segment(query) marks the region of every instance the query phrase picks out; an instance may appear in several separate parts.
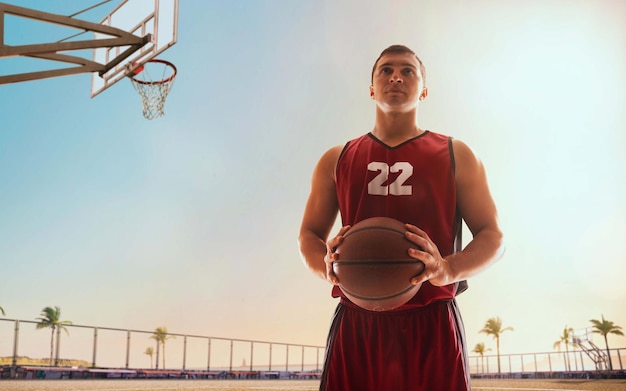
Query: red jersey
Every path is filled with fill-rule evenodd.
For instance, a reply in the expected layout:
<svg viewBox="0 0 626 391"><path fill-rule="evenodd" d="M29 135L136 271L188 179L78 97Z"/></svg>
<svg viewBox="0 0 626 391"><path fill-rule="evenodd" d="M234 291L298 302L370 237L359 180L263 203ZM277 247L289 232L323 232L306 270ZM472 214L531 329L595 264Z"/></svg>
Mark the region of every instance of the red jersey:
<svg viewBox="0 0 626 391"><path fill-rule="evenodd" d="M320 384L320 391L453 391L468 390L470 383L463 326L454 296L466 287L460 283L437 288L427 281L408 303L392 311L376 312L364 310L342 297L335 312L327 340L325 364ZM338 203L344 225L352 225L368 217L385 216L416 225L425 231L438 247L442 257L460 250L461 220L456 207L456 191L451 138L431 132L426 132L395 147L389 147L369 133L347 143L340 155L336 170ZM339 286L333 288L333 296L343 296Z"/></svg>
<svg viewBox="0 0 626 391"><path fill-rule="evenodd" d="M456 207L456 189L454 171L454 159L452 151L451 137L427 131L395 147L389 147L370 133L348 142L341 153L336 169L337 182L336 187L339 206L343 225L352 225L369 217L385 216L415 225L425 231L437 246L442 256L446 256L458 250L460 245L461 220ZM455 298L457 283L437 288L426 281L413 299L396 310L423 306L438 300ZM344 296L339 287L335 286L333 290L333 297Z"/></svg>

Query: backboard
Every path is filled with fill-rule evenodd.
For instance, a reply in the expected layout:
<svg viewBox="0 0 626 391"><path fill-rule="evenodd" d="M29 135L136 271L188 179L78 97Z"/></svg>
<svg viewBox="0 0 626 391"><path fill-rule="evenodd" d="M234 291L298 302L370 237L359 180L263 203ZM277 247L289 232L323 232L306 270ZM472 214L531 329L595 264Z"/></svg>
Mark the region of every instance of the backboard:
<svg viewBox="0 0 626 391"><path fill-rule="evenodd" d="M119 81L136 69L169 48L177 42L179 0L123 0L115 9L102 19L101 25L117 28L130 33L135 36L142 37L151 36L149 42L129 56L123 55L129 46L103 47L94 48L93 61L102 64L117 64L105 72L93 72L92 77L91 94L92 98ZM95 40L106 38L106 34L95 32Z"/></svg>
<svg viewBox="0 0 626 391"><path fill-rule="evenodd" d="M93 5L78 12L67 13L67 8L77 6L71 2L64 2L64 12L52 13L0 2L0 58L3 62L3 70L0 74L0 85L84 73L92 73L91 96L95 96L120 80L176 43L178 26L178 0L93 0ZM93 21L85 15L97 12L99 16ZM49 26L55 33L49 34L44 26ZM37 31L40 35L38 40L34 35ZM61 29L65 33L58 39ZM104 15L99 12L105 6Z"/></svg>

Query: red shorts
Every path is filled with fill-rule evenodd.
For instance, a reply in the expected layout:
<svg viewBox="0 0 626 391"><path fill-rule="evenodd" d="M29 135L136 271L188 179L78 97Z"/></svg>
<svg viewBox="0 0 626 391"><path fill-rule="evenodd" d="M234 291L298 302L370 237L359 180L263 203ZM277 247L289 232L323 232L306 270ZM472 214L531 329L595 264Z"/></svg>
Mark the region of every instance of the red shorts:
<svg viewBox="0 0 626 391"><path fill-rule="evenodd" d="M394 312L373 312L364 310L342 298L335 312L328 338L326 355L320 390L325 391L465 391L470 389L464 331L462 321L455 300L439 301L424 307Z"/></svg>

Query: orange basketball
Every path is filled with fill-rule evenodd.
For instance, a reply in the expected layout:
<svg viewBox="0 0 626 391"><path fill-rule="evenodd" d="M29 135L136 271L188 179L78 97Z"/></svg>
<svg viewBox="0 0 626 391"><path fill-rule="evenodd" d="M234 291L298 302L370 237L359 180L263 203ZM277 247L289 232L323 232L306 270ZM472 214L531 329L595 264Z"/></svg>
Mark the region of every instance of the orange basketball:
<svg viewBox="0 0 626 391"><path fill-rule="evenodd" d="M394 309L406 303L417 293L421 285L411 285L411 278L423 272L425 265L420 261L408 256L408 249L418 247L405 237L406 228L402 222L388 217L375 217L361 221L350 228L346 233L341 244L337 247L338 259L333 265L333 269L339 280L339 286L345 295L355 304L365 309L375 311L385 311Z"/></svg>

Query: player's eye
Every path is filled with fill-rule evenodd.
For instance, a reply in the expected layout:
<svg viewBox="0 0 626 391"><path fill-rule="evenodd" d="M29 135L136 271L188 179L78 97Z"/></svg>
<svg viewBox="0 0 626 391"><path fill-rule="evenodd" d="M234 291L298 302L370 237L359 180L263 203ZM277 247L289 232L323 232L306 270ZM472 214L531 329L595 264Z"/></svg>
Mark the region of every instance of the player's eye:
<svg viewBox="0 0 626 391"><path fill-rule="evenodd" d="M387 67L383 67L383 69L382 67L380 71L381 73L382 74L388 74L392 73L392 72L391 68Z"/></svg>
<svg viewBox="0 0 626 391"><path fill-rule="evenodd" d="M413 69L409 68L405 68L407 69L404 69L404 74L406 74L410 75L414 73Z"/></svg>

